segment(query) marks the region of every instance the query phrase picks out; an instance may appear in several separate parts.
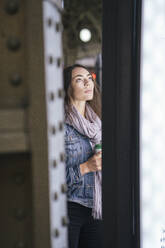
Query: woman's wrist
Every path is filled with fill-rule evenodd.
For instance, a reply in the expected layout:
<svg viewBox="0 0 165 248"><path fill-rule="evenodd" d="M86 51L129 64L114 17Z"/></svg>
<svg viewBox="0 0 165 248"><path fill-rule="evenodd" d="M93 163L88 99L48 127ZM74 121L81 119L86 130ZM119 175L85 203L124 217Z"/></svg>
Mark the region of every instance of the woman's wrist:
<svg viewBox="0 0 165 248"><path fill-rule="evenodd" d="M83 175L89 172L89 167L88 169L87 161L84 163L80 164L80 169L81 175Z"/></svg>

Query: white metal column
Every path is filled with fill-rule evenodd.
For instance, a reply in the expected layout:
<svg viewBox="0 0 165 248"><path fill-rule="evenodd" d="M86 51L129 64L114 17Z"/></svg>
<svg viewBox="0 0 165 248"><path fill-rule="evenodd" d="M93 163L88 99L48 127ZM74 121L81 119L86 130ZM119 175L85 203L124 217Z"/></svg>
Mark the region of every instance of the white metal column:
<svg viewBox="0 0 165 248"><path fill-rule="evenodd" d="M164 152L165 146L165 27L165 0L143 0L142 29L141 58L141 112L140 117L141 121L140 136L140 178L141 206L140 210L141 212L141 248L165 248L165 216L164 212L165 206L165 150Z"/></svg>
<svg viewBox="0 0 165 248"><path fill-rule="evenodd" d="M51 248L67 248L67 227L66 198L65 168L65 164L64 137L63 124L64 120L63 97L63 60L62 41L62 37L61 10L59 1L43 1L43 14L44 36L44 46L45 68L45 81L47 113L48 131L48 148L49 170L50 203L50 214L51 236Z"/></svg>

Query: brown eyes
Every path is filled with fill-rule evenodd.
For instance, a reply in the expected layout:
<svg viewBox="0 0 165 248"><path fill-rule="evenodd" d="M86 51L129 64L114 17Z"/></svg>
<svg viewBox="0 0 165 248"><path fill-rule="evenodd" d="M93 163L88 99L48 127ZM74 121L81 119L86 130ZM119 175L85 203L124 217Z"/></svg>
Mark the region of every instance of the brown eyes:
<svg viewBox="0 0 165 248"><path fill-rule="evenodd" d="M76 82L80 82L84 80L82 78L78 78L77 77Z"/></svg>

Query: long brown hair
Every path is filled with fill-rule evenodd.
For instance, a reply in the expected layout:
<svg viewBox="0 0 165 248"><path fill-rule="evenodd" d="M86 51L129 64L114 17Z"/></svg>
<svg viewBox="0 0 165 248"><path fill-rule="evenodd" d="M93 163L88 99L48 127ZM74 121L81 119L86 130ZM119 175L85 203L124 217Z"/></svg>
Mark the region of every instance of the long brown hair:
<svg viewBox="0 0 165 248"><path fill-rule="evenodd" d="M85 69L90 73L88 69L84 66L79 64L74 64L74 65L66 67L64 70L64 82L65 98L64 100L66 105L69 107L71 102L70 101L72 93L71 82L72 76L72 72L74 68L80 67ZM100 88L95 79L93 79L94 85L94 90L93 99L86 102L91 106L94 111L99 117L101 120L101 93Z"/></svg>

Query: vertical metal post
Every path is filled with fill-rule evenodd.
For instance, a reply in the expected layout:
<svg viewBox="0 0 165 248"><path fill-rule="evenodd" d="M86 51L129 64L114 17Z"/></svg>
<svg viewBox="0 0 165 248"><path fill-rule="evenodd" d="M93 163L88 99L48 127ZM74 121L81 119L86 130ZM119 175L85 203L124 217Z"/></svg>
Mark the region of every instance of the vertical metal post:
<svg viewBox="0 0 165 248"><path fill-rule="evenodd" d="M103 210L104 224L103 228L104 246L106 248L112 247L117 248L125 247L130 248L135 247L139 247L139 242L136 242L138 233L134 225L135 218L138 218L137 212L135 213L139 207L137 187L133 174L138 170L138 139L139 117L138 106L139 108L139 96L137 92L139 91L139 80L136 79L132 72L139 69L135 67L139 62L139 57L135 56L137 47L134 43L138 44L139 34L135 37L137 33L134 23L135 19L140 18L140 14L135 11L136 1L129 0L125 1L103 1L103 78L102 82L103 94ZM132 193L134 188L135 195Z"/></svg>
<svg viewBox="0 0 165 248"><path fill-rule="evenodd" d="M29 114L29 125L31 132L30 140L31 142L32 157L33 201L33 228L34 248L38 247L43 248L47 247L56 248L60 247L67 248L67 227L66 204L65 163L64 151L63 110L63 80L62 76L63 64L62 60L61 31L60 8L59 1L31 1L27 1L27 39L27 59L28 63L27 70L27 78L29 86L30 103Z"/></svg>

